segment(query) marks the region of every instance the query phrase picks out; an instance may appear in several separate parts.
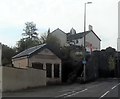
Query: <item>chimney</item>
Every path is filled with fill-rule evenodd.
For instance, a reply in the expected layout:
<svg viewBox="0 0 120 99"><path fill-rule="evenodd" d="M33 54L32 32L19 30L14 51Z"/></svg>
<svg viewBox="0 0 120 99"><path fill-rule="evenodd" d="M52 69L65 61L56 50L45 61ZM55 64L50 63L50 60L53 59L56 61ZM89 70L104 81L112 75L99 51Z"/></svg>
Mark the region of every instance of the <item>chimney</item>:
<svg viewBox="0 0 120 99"><path fill-rule="evenodd" d="M89 31L93 30L93 26L91 25L89 25Z"/></svg>

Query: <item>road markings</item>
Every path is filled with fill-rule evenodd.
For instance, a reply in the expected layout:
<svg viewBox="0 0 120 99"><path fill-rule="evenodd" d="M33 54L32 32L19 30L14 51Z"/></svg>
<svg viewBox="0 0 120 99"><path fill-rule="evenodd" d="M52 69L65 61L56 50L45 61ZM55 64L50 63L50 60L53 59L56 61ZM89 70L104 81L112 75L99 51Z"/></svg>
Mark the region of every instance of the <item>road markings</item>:
<svg viewBox="0 0 120 99"><path fill-rule="evenodd" d="M107 95L110 91L108 91L102 95L99 99L100 99Z"/></svg>
<svg viewBox="0 0 120 99"><path fill-rule="evenodd" d="M110 89L113 89L117 87L118 86L115 86Z"/></svg>
<svg viewBox="0 0 120 99"><path fill-rule="evenodd" d="M80 91L79 91L69 95L65 96L64 98L73 96L81 92L83 92L89 89L85 89Z"/></svg>
<svg viewBox="0 0 120 99"><path fill-rule="evenodd" d="M61 90L57 92L63 92L70 91L70 89L65 89L67 90Z"/></svg>
<svg viewBox="0 0 120 99"><path fill-rule="evenodd" d="M87 87L86 89L80 90L80 89L76 88L73 91L68 90L69 92L66 93L61 95L63 95L55 96L55 98L60 98L60 97L63 97L66 98L66 97L70 97L77 94L83 92L91 88L96 87L102 84L97 84L90 87ZM66 90L61 90L61 92ZM67 89L66 89L67 90ZM60 92L60 91L59 92Z"/></svg>
<svg viewBox="0 0 120 99"><path fill-rule="evenodd" d="M119 84L120 86L120 83L111 88L112 89L116 88Z"/></svg>
<svg viewBox="0 0 120 99"><path fill-rule="evenodd" d="M55 97L55 98L64 97L64 98L73 96L81 92L83 92L89 89L83 89L85 90L78 91L74 91L63 94Z"/></svg>
<svg viewBox="0 0 120 99"><path fill-rule="evenodd" d="M120 85L120 83L118 83L118 84L112 87L110 91L108 91L102 95L99 99L100 99L107 95L108 93L119 85Z"/></svg>
<svg viewBox="0 0 120 99"><path fill-rule="evenodd" d="M76 91L72 91L67 93L54 97L56 98L63 97L69 94L71 94L75 92Z"/></svg>
<svg viewBox="0 0 120 99"><path fill-rule="evenodd" d="M71 88L63 90L61 90L57 91L60 92L69 92L73 89ZM90 87L86 87L89 89L90 88L99 86L101 83L96 83ZM72 90L81 90L77 87Z"/></svg>

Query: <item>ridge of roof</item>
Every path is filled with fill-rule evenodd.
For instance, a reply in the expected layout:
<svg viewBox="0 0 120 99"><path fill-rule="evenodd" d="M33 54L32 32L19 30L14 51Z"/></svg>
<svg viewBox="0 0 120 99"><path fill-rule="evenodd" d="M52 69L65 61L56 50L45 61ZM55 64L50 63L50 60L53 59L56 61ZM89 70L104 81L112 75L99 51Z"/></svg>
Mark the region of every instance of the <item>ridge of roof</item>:
<svg viewBox="0 0 120 99"><path fill-rule="evenodd" d="M86 31L84 35L84 32L82 32L74 34L68 34L67 37L69 40L78 39L82 38L82 36L83 38L85 34L86 36L89 32L90 34L90 31Z"/></svg>
<svg viewBox="0 0 120 99"><path fill-rule="evenodd" d="M81 33L78 33L70 35L70 33L67 34L69 40L76 39L84 37L84 32L79 32ZM86 35L91 32L101 41L101 40L96 34L93 30L88 30L90 31L86 31L85 35Z"/></svg>
<svg viewBox="0 0 120 99"><path fill-rule="evenodd" d="M54 31L59 30L62 32L67 35L67 36L68 39L69 37L68 36L69 36L71 35L69 35L70 33L71 32L66 33L62 30L58 28L56 29L50 33L56 32ZM78 32L80 33L72 34L71 36L75 36L76 35L82 35L80 37L81 39L84 35L84 32ZM89 30L85 32L87 33L85 34L87 34L91 32L93 32L97 38L101 41L101 40L96 34L93 30ZM74 28L73 27L73 29L74 29Z"/></svg>
<svg viewBox="0 0 120 99"><path fill-rule="evenodd" d="M54 31L59 30L62 32L67 35L67 33L66 33L62 30L58 28L56 29L50 33L56 32Z"/></svg>

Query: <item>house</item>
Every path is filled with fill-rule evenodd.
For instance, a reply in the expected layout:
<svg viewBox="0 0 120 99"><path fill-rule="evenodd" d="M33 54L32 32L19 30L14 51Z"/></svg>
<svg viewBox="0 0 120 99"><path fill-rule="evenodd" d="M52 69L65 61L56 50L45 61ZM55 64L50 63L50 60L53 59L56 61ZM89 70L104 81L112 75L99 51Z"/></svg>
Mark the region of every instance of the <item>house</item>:
<svg viewBox="0 0 120 99"><path fill-rule="evenodd" d="M58 28L57 29L53 31L50 33L49 34L50 37L51 35L54 36L59 40L60 44L61 47L66 46L67 42L67 36L65 32Z"/></svg>
<svg viewBox="0 0 120 99"><path fill-rule="evenodd" d="M89 29L89 31L87 31L84 33L85 32L80 33L76 33L76 31L72 28L70 32L70 33L67 34L67 39L69 43L70 44L71 44L79 46L84 46L84 36L86 36L86 51L90 52L96 50L100 50L100 44L101 40L95 33L92 29Z"/></svg>
<svg viewBox="0 0 120 99"><path fill-rule="evenodd" d="M90 52L96 50L100 50L100 46L102 46L100 44L101 40L96 34L93 30L91 25L89 25L89 31L87 31L84 33L85 32L77 33L76 34L76 30L72 28L69 33L66 33L59 29L59 28L50 33L50 34L55 36L60 40L61 46L73 45L80 46L84 46L84 34L86 37L86 51Z"/></svg>
<svg viewBox="0 0 120 99"><path fill-rule="evenodd" d="M46 82L48 83L52 83L56 82L60 83L61 81L61 59L48 48L46 44L41 44L43 45L40 45L33 47L30 48L25 50L18 54L13 57L12 58L12 63L14 67L19 68L25 68L23 69L31 68L38 69L46 71Z"/></svg>

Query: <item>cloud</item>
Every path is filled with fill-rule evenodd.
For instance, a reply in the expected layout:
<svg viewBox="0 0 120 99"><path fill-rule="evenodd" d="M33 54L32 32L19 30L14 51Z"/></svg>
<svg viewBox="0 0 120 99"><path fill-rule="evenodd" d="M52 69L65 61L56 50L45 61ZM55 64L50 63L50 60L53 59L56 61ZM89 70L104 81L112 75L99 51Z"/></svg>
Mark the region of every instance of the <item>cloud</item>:
<svg viewBox="0 0 120 99"><path fill-rule="evenodd" d="M19 37L22 37L15 34L20 33L24 27L24 23L28 21L32 21L37 24L38 29L39 27L39 32L51 28L51 30L53 30L57 28L61 28L63 31L68 32L69 32L72 27L76 29L77 32L82 32L83 30L84 20L83 22L84 16L84 3L88 1L89 0L11 0L1 0L0 7L0 13L1 11L0 20L0 27L4 29L8 28L7 29L10 31L5 31L6 33ZM87 26L86 24L87 30L89 24L93 25L93 29L102 40L102 48L104 48L110 45L116 48L117 34L117 6L118 0L92 0L93 3L89 5L87 5ZM13 28L11 27L16 27L19 28L18 31L14 30L16 28ZM6 37L4 36L5 35L0 33L5 39ZM4 39L0 38L1 41L4 40ZM11 32L11 28L12 28L12 31ZM13 33L14 31L14 34L10 34ZM12 44L13 43L9 44L12 45Z"/></svg>

